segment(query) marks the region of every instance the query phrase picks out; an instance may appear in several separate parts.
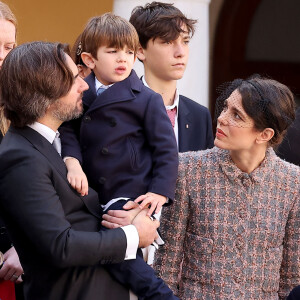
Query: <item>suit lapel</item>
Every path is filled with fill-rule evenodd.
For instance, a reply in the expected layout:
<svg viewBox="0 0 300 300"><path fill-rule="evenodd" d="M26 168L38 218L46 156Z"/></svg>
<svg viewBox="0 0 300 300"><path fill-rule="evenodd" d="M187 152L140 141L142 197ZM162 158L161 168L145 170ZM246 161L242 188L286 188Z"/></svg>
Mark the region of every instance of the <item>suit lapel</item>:
<svg viewBox="0 0 300 300"><path fill-rule="evenodd" d="M190 113L186 105L182 96L179 96L179 101L178 122L178 130L179 148L179 152L183 151L188 145L188 142L190 138L191 131L192 121L190 117Z"/></svg>
<svg viewBox="0 0 300 300"><path fill-rule="evenodd" d="M17 132L29 141L49 162L58 172L66 182L75 195L81 198L85 205L93 215L99 218L99 210L100 212L99 202L94 200L98 198L95 192L90 190L91 195L83 197L78 194L70 185L67 179L67 170L65 164L60 156L53 146L49 141L36 131L29 127L22 128L11 128L10 130Z"/></svg>
<svg viewBox="0 0 300 300"><path fill-rule="evenodd" d="M17 128L11 129L15 131L16 131L25 138L44 156L55 168L61 175L66 182L67 180L67 170L65 165L62 159L58 153L50 142L40 134L31 128L26 126L27 127L15 129Z"/></svg>

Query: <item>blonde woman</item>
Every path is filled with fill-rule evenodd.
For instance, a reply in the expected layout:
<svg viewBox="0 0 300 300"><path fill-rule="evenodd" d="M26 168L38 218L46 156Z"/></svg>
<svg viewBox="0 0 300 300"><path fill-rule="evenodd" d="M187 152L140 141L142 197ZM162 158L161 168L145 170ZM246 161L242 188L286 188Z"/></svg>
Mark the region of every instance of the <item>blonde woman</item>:
<svg viewBox="0 0 300 300"><path fill-rule="evenodd" d="M6 4L0 1L0 69L1 69L3 61L6 56L16 45L17 22L16 18L12 12ZM0 138L0 142L7 131L9 125L3 114L2 108L0 108L0 132L1 130Z"/></svg>
<svg viewBox="0 0 300 300"><path fill-rule="evenodd" d="M4 293L9 293L10 298L4 298L7 299L14 299L14 282L22 282L21 275L23 272L19 259L14 247L12 247L0 215L0 225L1 229L0 242L0 298L4 297ZM17 22L14 15L8 6L4 3L0 1L0 73L1 71L2 64L7 54L16 46L16 38ZM9 124L5 117L4 117L2 108L0 105L0 142L7 131L9 126ZM7 281L13 282L11 284ZM10 288L12 292L9 292Z"/></svg>
<svg viewBox="0 0 300 300"><path fill-rule="evenodd" d="M0 69L1 69L3 61L9 52L15 47L16 43L16 37L17 23L16 19L14 15L8 6L4 3L0 1ZM8 129L9 125L3 114L2 108L0 108L0 132L1 130L0 138L0 142Z"/></svg>

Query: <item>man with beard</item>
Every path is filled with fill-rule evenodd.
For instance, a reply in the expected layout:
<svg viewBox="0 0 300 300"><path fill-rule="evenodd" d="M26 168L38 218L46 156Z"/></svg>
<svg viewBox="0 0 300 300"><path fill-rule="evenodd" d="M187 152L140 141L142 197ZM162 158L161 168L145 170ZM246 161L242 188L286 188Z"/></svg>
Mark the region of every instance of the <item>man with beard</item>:
<svg viewBox="0 0 300 300"><path fill-rule="evenodd" d="M135 259L137 248L147 246L154 240L159 223L146 216L147 210L131 210L132 225L100 232L100 207L97 194L91 189L87 196L81 197L68 183L66 167L59 154L60 148L57 129L63 122L80 116L82 112L82 92L89 87L79 75L76 66L68 55L64 51L62 44L35 42L22 45L13 50L3 64L0 76L1 83L0 92L0 100L6 116L11 122L11 127L2 142L0 150L0 209L15 247L20 257L24 271L24 290L26 299L37 300L49 299L58 300L129 299L129 290L113 279L105 269L104 264L118 263L128 259Z"/></svg>

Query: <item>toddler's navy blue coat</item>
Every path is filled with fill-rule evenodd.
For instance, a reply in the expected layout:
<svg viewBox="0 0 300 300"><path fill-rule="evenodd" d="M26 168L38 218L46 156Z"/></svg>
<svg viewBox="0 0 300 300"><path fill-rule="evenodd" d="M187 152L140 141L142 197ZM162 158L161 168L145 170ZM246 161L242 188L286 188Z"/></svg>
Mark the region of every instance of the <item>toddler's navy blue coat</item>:
<svg viewBox="0 0 300 300"><path fill-rule="evenodd" d="M127 197L134 198L149 191L166 196L173 200L177 175L178 161L178 150L172 126L166 112L161 96L143 85L141 81L133 70L129 77L122 81L115 84L97 97L95 87L95 76L92 72L86 79L90 89L85 91L83 99L84 113L80 119L64 123L60 129L62 145L62 155L75 157L80 161L89 181L89 185L98 191L101 203L106 203L111 199L119 197Z"/></svg>

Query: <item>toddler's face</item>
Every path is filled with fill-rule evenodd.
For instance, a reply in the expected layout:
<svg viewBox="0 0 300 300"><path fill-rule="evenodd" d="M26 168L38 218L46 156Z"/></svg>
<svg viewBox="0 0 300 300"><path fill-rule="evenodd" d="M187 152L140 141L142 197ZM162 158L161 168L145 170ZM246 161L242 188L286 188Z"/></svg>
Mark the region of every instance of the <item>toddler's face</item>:
<svg viewBox="0 0 300 300"><path fill-rule="evenodd" d="M126 46L122 49L113 48L105 46L100 46L97 52L97 59L94 59L94 66L93 70L97 78L102 84L107 85L117 82L121 81L127 78L132 70L135 59L134 51Z"/></svg>

